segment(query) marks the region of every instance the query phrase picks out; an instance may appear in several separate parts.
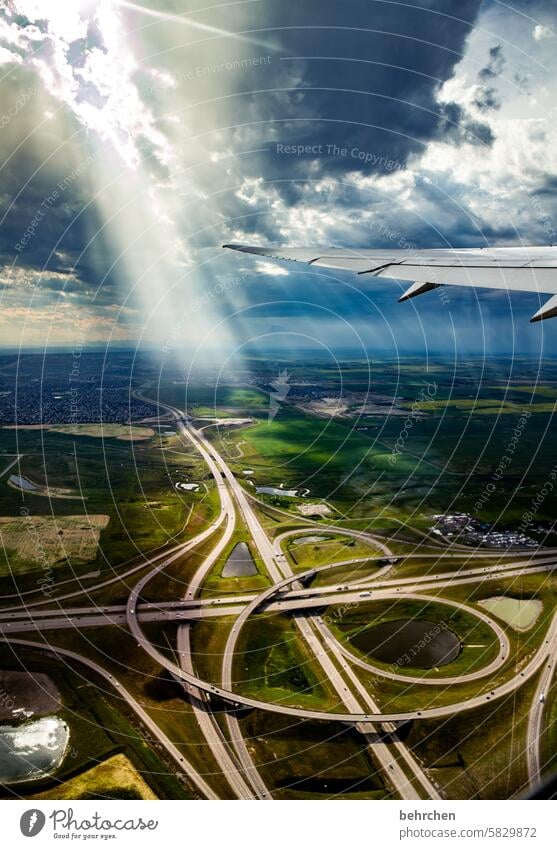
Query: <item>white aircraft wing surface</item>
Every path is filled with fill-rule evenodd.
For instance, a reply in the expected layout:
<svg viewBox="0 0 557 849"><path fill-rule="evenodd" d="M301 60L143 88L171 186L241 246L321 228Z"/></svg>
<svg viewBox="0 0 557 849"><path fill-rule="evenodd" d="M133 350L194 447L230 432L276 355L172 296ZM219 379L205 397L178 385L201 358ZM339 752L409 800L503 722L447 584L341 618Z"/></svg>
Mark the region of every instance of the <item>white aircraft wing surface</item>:
<svg viewBox="0 0 557 849"><path fill-rule="evenodd" d="M543 293L553 295L530 320L535 321L557 316L557 247L513 247L415 250L397 249L348 249L329 247L254 246L239 244L227 244L222 247L273 259L297 261L312 266L350 271L363 275L407 281L413 283L399 300L404 301L442 285L455 285Z"/></svg>

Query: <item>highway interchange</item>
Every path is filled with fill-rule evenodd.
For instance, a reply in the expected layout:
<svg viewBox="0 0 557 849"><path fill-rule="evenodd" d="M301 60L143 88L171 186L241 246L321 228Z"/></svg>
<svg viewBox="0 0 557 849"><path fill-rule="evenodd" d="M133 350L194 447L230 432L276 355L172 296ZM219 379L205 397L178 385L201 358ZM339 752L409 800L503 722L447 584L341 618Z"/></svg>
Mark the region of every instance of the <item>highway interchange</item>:
<svg viewBox="0 0 557 849"><path fill-rule="evenodd" d="M510 648L506 633L493 617L454 600L433 596L436 601L466 610L491 628L500 645L496 658L478 670L460 676L418 677L379 667L357 656L341 644L321 614L331 605L352 605L375 600L415 599L426 603L433 598L425 593L484 580L513 577L553 570L556 554L549 548L533 553L507 552L508 562L490 565L493 553L473 552L458 546L429 555L436 560L438 571L432 575L402 578L387 577L397 559L385 541L369 534L340 527L319 525L319 533L338 533L359 538L382 553L337 562L294 574L282 547L286 539L307 532L307 526L283 533L271 541L257 515L252 501L215 447L179 409L157 402L175 421L180 436L199 452L215 480L220 502L219 514L209 526L185 543L177 543L130 567L118 576L101 581L87 592L139 573L125 605L81 605L76 601L84 589L65 590L46 606L44 599L0 608L0 638L18 645L44 650L70 662L84 664L110 684L129 705L151 737L158 742L203 798L218 798L214 788L155 723L144 708L116 678L97 663L83 655L45 643L41 632L114 626L127 627L140 647L183 687L201 731L234 796L245 799L272 799L242 732L236 710L242 708L271 711L301 720L310 719L352 724L361 733L373 761L394 794L404 799L442 798L441 789L397 735L398 723L426 719L441 719L508 696L539 673L528 721L526 754L530 784L535 787L541 780L540 741L543 733L545 696L551 684L557 651L557 612L539 648L500 684L473 697L434 707L385 712L357 675L358 668L384 678L425 685L450 686L483 679L496 673L509 659ZM250 617L290 612L300 636L338 698L338 710L328 711L262 701L235 691L233 669L241 632ZM211 598L200 597L204 581L231 540L239 517L243 522L272 584L261 592ZM223 654L220 682L206 681L196 674L191 649L191 629L194 621L223 617L234 618ZM210 539L215 542L189 581L182 598L154 602L144 600L144 592L153 578ZM376 560L379 572L338 585L309 586L313 578L343 566ZM151 622L176 622L176 660L161 652L146 635L144 625ZM439 564L464 555L473 565L447 572ZM226 734L211 709L215 700L233 707L225 712Z"/></svg>

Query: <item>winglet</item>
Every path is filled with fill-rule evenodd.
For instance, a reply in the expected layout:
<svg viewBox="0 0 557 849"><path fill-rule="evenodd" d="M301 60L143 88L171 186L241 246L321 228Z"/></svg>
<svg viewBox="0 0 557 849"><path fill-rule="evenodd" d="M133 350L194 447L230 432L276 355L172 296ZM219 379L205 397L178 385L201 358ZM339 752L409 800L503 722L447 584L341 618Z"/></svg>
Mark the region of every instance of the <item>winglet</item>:
<svg viewBox="0 0 557 849"><path fill-rule="evenodd" d="M399 303L425 293L441 286L443 284L439 284L428 282L414 282L399 299Z"/></svg>
<svg viewBox="0 0 557 849"><path fill-rule="evenodd" d="M557 295L554 295L535 313L530 320L532 322L536 322L557 316Z"/></svg>

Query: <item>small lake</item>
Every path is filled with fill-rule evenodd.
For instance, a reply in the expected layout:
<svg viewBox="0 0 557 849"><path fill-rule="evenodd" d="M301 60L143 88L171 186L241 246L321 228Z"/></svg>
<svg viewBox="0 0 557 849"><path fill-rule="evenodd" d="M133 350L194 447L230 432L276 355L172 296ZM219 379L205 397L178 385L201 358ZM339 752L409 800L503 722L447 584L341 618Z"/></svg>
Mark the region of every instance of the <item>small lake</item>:
<svg viewBox="0 0 557 849"><path fill-rule="evenodd" d="M527 630L532 627L539 617L543 608L542 602L535 599L518 599L510 597L500 596L496 596L478 602L479 605L505 622L513 627L517 630Z"/></svg>
<svg viewBox="0 0 557 849"><path fill-rule="evenodd" d="M401 620L385 622L352 636L350 640L359 650L382 662L394 664L400 667L431 668L448 664L458 656L461 647L460 642L454 633L442 625L423 620Z"/></svg>
<svg viewBox="0 0 557 849"><path fill-rule="evenodd" d="M289 497L296 497L298 490L296 489L290 490L286 490L279 487L265 486L256 486L256 493L261 494L275 495Z"/></svg>
<svg viewBox="0 0 557 849"><path fill-rule="evenodd" d="M36 490L39 487L27 478L23 476L17 475L11 475L8 481L18 488L23 490L30 491Z"/></svg>
<svg viewBox="0 0 557 849"><path fill-rule="evenodd" d="M230 554L221 573L221 577L243 577L257 575L257 569L249 549L246 543L242 542L236 545Z"/></svg>
<svg viewBox="0 0 557 849"><path fill-rule="evenodd" d="M69 738L69 728L64 721L55 716L47 716L18 726L0 725L0 782L8 784L41 778L53 772L61 763L64 757Z"/></svg>

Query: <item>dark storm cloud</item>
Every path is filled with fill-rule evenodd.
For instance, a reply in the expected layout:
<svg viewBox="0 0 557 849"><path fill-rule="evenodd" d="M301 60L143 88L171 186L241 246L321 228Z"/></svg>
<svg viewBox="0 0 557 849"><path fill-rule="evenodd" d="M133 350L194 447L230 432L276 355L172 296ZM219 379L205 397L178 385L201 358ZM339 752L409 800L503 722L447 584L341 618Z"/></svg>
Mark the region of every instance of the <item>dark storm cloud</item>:
<svg viewBox="0 0 557 849"><path fill-rule="evenodd" d="M480 0L434 0L409 6L363 0L324 4L319 0L295 4L254 4L246 16L250 29L262 28L270 38L279 38L284 50L269 63L226 78L225 88L233 98L236 122L255 128L257 147L267 150L241 160L241 172L274 181L288 206L298 202L305 177L316 180L325 174L341 178L350 171L389 173L393 166L403 168L409 156L432 139L447 136L455 144L470 142L490 144L489 128L471 120L459 106L439 108L435 98L439 88L452 74L479 11ZM87 173L73 182L34 227L33 222L57 183L65 178L69 165L64 149L44 167L44 163L61 140L43 136L24 146L15 159L3 187L0 213L7 213L0 236L0 255L8 262L30 226L35 231L16 255L18 265L62 271L75 267L76 275L87 284L104 276L111 264L110 247L99 234L100 224L94 206L83 210L88 199ZM277 153L277 143L319 145L331 155L289 157ZM100 37L92 31L72 44L72 62L79 67L85 51ZM272 213L258 217L258 229L276 239ZM235 197L224 204L223 212L234 218L246 207ZM29 129L28 119L18 134L14 123L12 149ZM335 148L357 150L357 156L335 154ZM115 286L114 271L105 285ZM93 235L92 248L85 247ZM144 150L148 160L152 151Z"/></svg>
<svg viewBox="0 0 557 849"><path fill-rule="evenodd" d="M444 140L456 144L468 143L488 146L493 143L494 137L491 128L486 124L471 118L461 105L454 103L447 103L442 105L440 110L441 118L438 135Z"/></svg>
<svg viewBox="0 0 557 849"><path fill-rule="evenodd" d="M10 106L21 101L22 96L31 92L23 108L14 114L3 130L0 142L1 174L0 209L0 266L5 268L13 265L33 272L73 273L84 288L97 283L107 273L106 288L116 291L115 274L108 272L114 259L102 229L102 222L95 204L91 203L90 176L96 161L77 143L83 139L78 132L73 143L72 136L78 129L69 119L63 134L44 123L44 105L39 109L40 96L38 83L31 75L17 67L3 82L0 92L0 114L10 114Z"/></svg>
<svg viewBox="0 0 557 849"><path fill-rule="evenodd" d="M238 125L250 124L250 144L264 150L242 160L242 172L272 184L288 207L303 202L307 183L331 176L341 184L345 174L360 172L364 176L387 175L404 169L410 156L421 152L431 140L446 140L454 144L492 145L493 135L488 125L471 117L461 105L453 104L440 105L437 98L440 87L453 75L479 11L481 0L436 0L411 6L358 0L340 4L311 1L300 4L253 10L253 24L277 29L285 52L281 59L260 70L254 85L258 92L249 94L249 79L243 79L244 96L234 98ZM257 233L266 240L280 240L272 210L259 210L256 221ZM253 208L234 197L224 201L224 211L232 218L253 212ZM487 92L485 105L495 109L495 96ZM241 150L244 127L239 128L236 145ZM495 65L501 62L496 52L489 60ZM284 153L291 148L308 152ZM249 218L241 224L249 231Z"/></svg>
<svg viewBox="0 0 557 849"><path fill-rule="evenodd" d="M536 193L538 195L545 196L557 199L557 176L550 176L544 184L537 188Z"/></svg>
<svg viewBox="0 0 557 849"><path fill-rule="evenodd" d="M440 115L436 97L437 90L453 73L480 7L479 0L420 3L412 7L362 0L335 4L310 1L276 8L261 22L270 27L287 27L279 32L286 51L282 63L299 65L302 77L300 84L289 96L270 105L266 93L254 95L261 115L274 121L273 138L286 143L315 144L357 147L363 151L378 152L403 164L411 153L418 151L446 125L446 116ZM272 144L263 164L266 175L279 178L284 172L302 178L310 156L294 161L281 160ZM335 156L326 165L327 173L354 170L354 163ZM265 73L272 88L277 69L272 64Z"/></svg>

